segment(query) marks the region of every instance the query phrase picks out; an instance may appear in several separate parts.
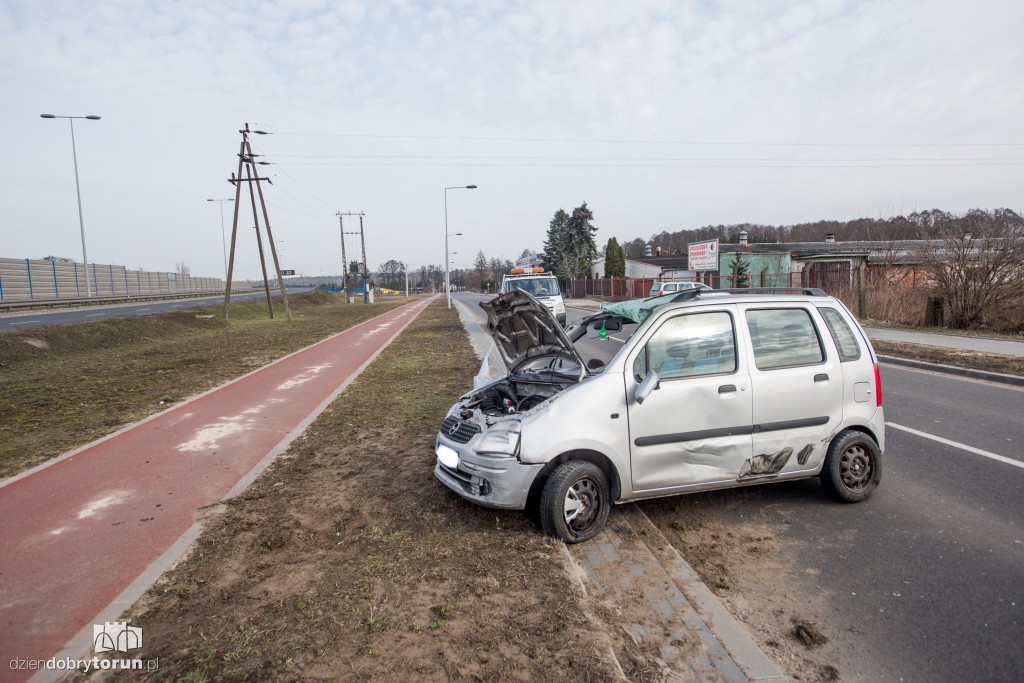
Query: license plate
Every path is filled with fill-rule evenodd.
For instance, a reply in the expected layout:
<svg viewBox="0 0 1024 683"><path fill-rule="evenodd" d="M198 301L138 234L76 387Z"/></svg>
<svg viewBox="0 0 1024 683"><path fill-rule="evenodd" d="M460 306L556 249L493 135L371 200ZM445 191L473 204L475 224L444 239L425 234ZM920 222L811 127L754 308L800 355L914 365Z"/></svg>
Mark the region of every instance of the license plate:
<svg viewBox="0 0 1024 683"><path fill-rule="evenodd" d="M438 458L442 465L452 469L457 469L459 461L459 455L454 449L442 443L438 443L435 451Z"/></svg>

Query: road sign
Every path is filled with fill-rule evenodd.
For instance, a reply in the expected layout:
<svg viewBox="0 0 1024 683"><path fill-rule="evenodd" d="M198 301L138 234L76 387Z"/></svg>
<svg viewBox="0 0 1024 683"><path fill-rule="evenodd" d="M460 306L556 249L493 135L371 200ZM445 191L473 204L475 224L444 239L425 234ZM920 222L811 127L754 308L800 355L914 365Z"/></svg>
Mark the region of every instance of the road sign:
<svg viewBox="0 0 1024 683"><path fill-rule="evenodd" d="M690 243L688 246L688 269L702 272L719 270L719 240L716 239L702 242Z"/></svg>
<svg viewBox="0 0 1024 683"><path fill-rule="evenodd" d="M295 270L281 270L281 274L282 276L291 275L295 275Z"/></svg>

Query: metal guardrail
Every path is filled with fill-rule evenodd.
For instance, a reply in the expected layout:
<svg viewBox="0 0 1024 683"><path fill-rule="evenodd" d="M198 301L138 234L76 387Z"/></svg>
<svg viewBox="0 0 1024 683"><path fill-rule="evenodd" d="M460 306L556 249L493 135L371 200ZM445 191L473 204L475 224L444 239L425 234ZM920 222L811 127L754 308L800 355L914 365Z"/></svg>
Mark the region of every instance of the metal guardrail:
<svg viewBox="0 0 1024 683"><path fill-rule="evenodd" d="M123 295L111 297L96 297L90 298L34 300L28 301L6 302L0 303L0 311L9 311L55 308L72 308L124 303L133 303L158 300L169 300L201 298L215 296L223 297L225 292L209 291L207 292L189 292L142 295ZM252 293L261 290L251 289L245 289L241 290L233 289L232 294Z"/></svg>

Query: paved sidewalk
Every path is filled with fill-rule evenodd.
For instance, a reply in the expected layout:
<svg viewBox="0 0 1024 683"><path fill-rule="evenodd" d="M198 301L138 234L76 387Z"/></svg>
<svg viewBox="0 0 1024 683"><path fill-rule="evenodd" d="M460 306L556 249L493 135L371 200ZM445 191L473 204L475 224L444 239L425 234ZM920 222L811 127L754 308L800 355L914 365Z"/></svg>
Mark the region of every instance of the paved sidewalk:
<svg viewBox="0 0 1024 683"><path fill-rule="evenodd" d="M54 656L76 658L87 656L92 639L91 624L114 620L183 552L199 530L198 520L214 505L242 491L341 392L353 378L433 300L427 299L406 305L365 322L220 387L37 468L0 483L0 681L23 681L32 672L9 670L11 659L45 660Z"/></svg>

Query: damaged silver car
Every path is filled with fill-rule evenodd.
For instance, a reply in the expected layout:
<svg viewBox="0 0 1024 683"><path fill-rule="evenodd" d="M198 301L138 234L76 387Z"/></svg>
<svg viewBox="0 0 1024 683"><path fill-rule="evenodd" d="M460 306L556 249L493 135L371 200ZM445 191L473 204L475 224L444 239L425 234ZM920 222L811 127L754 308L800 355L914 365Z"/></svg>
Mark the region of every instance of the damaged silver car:
<svg viewBox="0 0 1024 683"><path fill-rule="evenodd" d="M525 292L513 291L481 304L488 316L487 325L509 372L504 377L465 394L448 412L437 436L435 478L466 499L493 508L538 510L544 531L569 543L583 542L602 532L612 503L818 476L826 490L842 501L855 502L868 498L880 483L884 442L882 391L876 356L864 331L842 303L818 290L737 290L726 293L694 290L671 296L613 304L565 331L545 307Z"/></svg>

